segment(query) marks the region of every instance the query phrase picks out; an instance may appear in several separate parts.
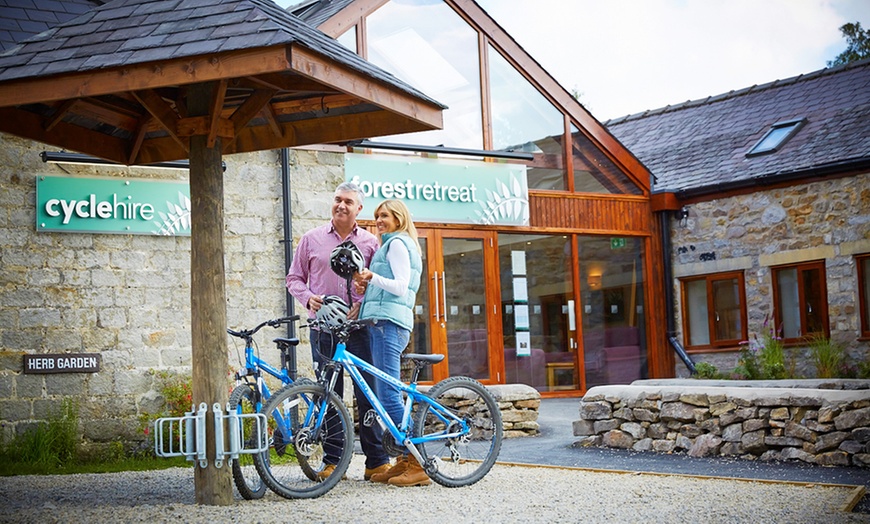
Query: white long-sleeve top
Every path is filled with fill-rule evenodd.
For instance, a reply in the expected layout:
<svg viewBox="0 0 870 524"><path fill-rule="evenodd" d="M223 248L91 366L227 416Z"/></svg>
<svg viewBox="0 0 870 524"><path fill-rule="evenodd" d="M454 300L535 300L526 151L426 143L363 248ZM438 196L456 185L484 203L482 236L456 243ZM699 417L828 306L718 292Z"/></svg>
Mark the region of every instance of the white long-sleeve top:
<svg viewBox="0 0 870 524"><path fill-rule="evenodd" d="M390 243L386 257L394 277L393 279L389 279L377 274L373 273L370 283L396 296L404 296L407 292L411 273L410 255L404 242L395 241Z"/></svg>

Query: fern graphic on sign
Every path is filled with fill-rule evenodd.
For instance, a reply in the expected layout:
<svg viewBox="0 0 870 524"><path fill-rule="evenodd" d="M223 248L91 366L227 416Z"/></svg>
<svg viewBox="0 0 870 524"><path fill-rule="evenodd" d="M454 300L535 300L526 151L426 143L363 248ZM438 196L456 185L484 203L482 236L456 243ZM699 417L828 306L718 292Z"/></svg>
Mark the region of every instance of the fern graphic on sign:
<svg viewBox="0 0 870 524"><path fill-rule="evenodd" d="M157 212L162 221L154 221L158 228L154 233L157 234L170 236L189 233L191 225L190 219L191 211L191 201L187 196L180 192L178 194L178 203L166 201L168 213L159 211Z"/></svg>
<svg viewBox="0 0 870 524"><path fill-rule="evenodd" d="M524 198L521 183L515 176L511 176L510 186L498 180L495 181L495 192L485 188L487 199L481 202L482 210L475 211L479 218L478 223L485 225L491 225L498 222L509 221L513 223L524 223L528 220L529 210L527 198Z"/></svg>

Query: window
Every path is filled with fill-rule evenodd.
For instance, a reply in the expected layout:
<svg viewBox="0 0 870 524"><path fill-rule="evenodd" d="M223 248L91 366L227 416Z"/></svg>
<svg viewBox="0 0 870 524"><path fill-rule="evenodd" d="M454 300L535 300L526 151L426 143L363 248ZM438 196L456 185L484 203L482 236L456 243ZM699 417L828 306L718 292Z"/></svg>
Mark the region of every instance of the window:
<svg viewBox="0 0 870 524"><path fill-rule="evenodd" d="M687 349L715 348L736 346L742 341L747 340L744 276L742 272L729 272L683 279L681 280L684 330Z"/></svg>
<svg viewBox="0 0 870 524"><path fill-rule="evenodd" d="M796 342L805 337L815 334L827 336L829 332L828 325L825 272L824 261L815 261L797 265L776 267L772 269L772 276L774 299L774 316L777 328L785 342Z"/></svg>
<svg viewBox="0 0 870 524"><path fill-rule="evenodd" d="M861 333L861 338L870 338L870 254L866 254L855 257L858 269L859 298L861 321L860 325Z"/></svg>
<svg viewBox="0 0 870 524"><path fill-rule="evenodd" d="M790 138L796 134L806 121L805 118L775 123L771 128L746 154L747 157L775 152L779 150Z"/></svg>

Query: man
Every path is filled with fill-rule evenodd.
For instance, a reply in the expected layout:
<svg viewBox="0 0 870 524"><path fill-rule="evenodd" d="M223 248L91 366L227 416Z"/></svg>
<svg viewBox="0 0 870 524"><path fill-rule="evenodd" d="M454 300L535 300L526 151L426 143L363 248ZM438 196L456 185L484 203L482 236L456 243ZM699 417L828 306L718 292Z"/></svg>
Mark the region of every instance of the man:
<svg viewBox="0 0 870 524"><path fill-rule="evenodd" d="M347 281L333 272L330 263L330 256L334 248L344 241L349 240L355 244L362 254L367 267L379 244L377 238L366 230L357 226L356 218L363 207L364 194L359 186L346 181L336 188L332 204L332 219L328 224L312 229L303 235L294 253L294 257L286 279L286 286L290 293L309 310L309 318L313 319L323 303L323 295L336 295L346 300L348 296ZM364 480L370 480L372 475L387 471L391 465L382 445L382 431L378 423L367 427L360 422L359 429L361 447L366 456ZM338 340L330 334L311 329L310 336L315 371L318 375L323 364L323 355L332 355ZM370 363L372 359L368 329L364 328L352 333L347 345L347 351ZM354 383L354 391L361 418L372 408L369 401ZM324 461L327 465L320 474L323 479L333 472L339 456L330 456L328 451ZM362 296L351 289L353 301L348 317L353 320L358 315ZM343 391L343 378L340 374L334 388L340 397ZM374 387L374 378L367 378L370 386Z"/></svg>

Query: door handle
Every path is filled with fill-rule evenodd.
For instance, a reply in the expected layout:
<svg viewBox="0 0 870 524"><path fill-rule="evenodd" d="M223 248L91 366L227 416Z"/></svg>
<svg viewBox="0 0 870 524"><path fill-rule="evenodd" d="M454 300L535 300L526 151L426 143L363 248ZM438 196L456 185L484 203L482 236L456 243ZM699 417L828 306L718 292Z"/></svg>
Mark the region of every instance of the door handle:
<svg viewBox="0 0 870 524"><path fill-rule="evenodd" d="M435 307L434 316L437 322L440 318L439 290L438 287L438 271L433 272L434 289Z"/></svg>
<svg viewBox="0 0 870 524"><path fill-rule="evenodd" d="M448 307L446 297L446 273L442 270L442 276L441 280L442 286L442 295L444 307L443 321L446 322L447 320L447 315Z"/></svg>

